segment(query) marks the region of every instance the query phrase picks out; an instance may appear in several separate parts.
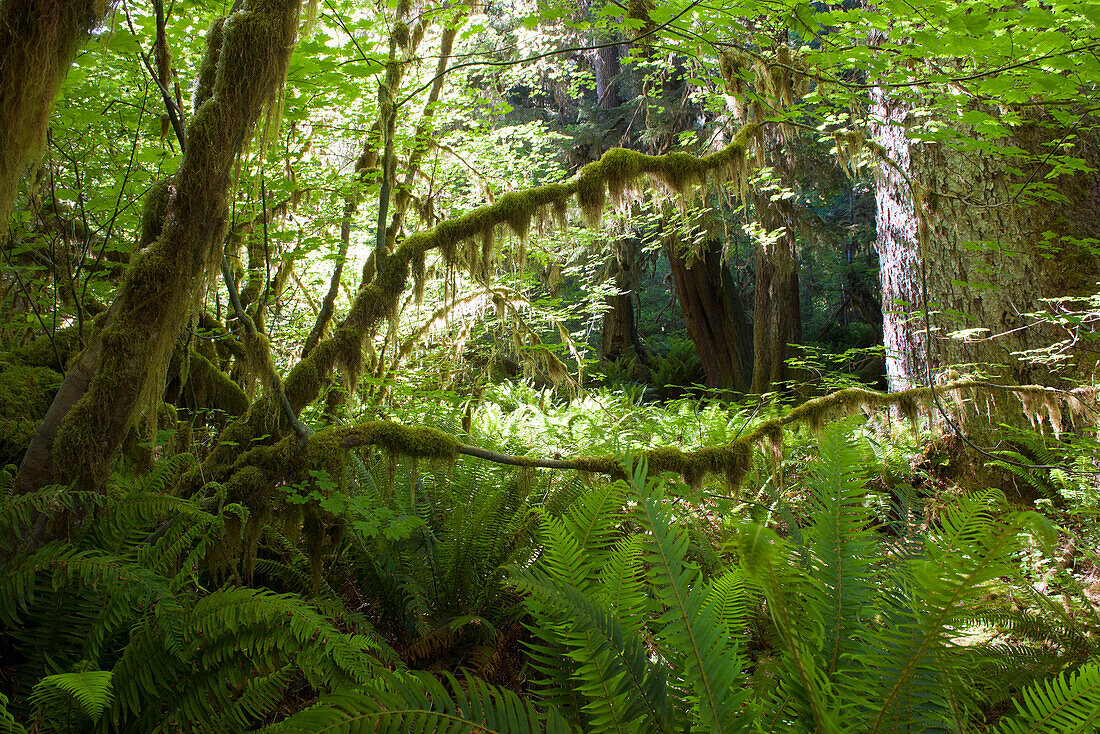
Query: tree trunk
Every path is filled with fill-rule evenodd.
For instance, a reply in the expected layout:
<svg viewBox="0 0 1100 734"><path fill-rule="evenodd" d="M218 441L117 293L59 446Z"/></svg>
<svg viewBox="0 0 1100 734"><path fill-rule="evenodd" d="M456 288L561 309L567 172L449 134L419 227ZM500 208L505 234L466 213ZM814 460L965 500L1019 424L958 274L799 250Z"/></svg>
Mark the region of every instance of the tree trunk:
<svg viewBox="0 0 1100 734"><path fill-rule="evenodd" d="M39 427L20 469L17 486L22 491L33 490L50 481L74 481L86 488L101 488L128 432L143 407L152 406L154 416L176 339L199 295L221 262L231 175L234 165L261 110L283 79L298 26L299 0L260 0L212 25L195 93L196 109L187 131L188 145L170 190L163 230L130 269L114 305L112 318L89 345L86 354L96 355L90 381L85 358L67 377L58 394L73 406L65 411L51 409L52 422ZM74 393L84 393L73 403Z"/></svg>
<svg viewBox="0 0 1100 734"><path fill-rule="evenodd" d="M744 392L749 389L752 375L752 327L749 323L733 278L723 260L721 246L711 241L700 254L686 256L677 242L666 240L665 247L687 330L699 353L706 375L707 387L722 390Z"/></svg>
<svg viewBox="0 0 1100 734"><path fill-rule="evenodd" d="M639 280L636 260L637 249L633 238L624 238L613 244L612 267L611 279L619 293L606 299L610 309L604 313L601 336L601 357L607 361L635 355L635 344L639 342L637 331L637 319L634 307L634 295L637 290Z"/></svg>
<svg viewBox="0 0 1100 734"><path fill-rule="evenodd" d="M772 247L757 241L755 256L755 288L753 330L753 344L754 364L752 374L751 393L761 394L791 379L794 375L786 360L796 354L794 346L800 344L802 339L801 311L795 241L790 222L782 221L774 205L765 194L755 193L752 197L757 220L769 232L777 233Z"/></svg>
<svg viewBox="0 0 1100 734"><path fill-rule="evenodd" d="M1060 178L1057 185L1067 200L1023 202L1017 191L1029 179L1043 182L1045 171L1039 162L1048 149L1043 144L1058 140L1065 131L1034 123L1018 128L1013 136L995 142L999 147L1015 146L1032 154L1027 162L978 151L962 152L944 144L913 144L905 136L908 112L879 91L874 94L875 138L923 194L917 203L901 173L882 163L876 169L877 220L888 378L892 391L927 382L929 375L951 366L978 367L1000 382L1058 384L1063 378L1088 374L1097 360L1067 343L1060 364L1019 358L1025 353L1047 348L1066 337L1066 332L1031 315L1051 308L1042 298L1093 295L1100 270L1096 257L1074 240L1100 235L1100 177L1094 170ZM1097 165L1096 141L1086 137L1074 153ZM924 307L931 313L926 334ZM1023 176L1009 171L1011 166L1025 171Z"/></svg>

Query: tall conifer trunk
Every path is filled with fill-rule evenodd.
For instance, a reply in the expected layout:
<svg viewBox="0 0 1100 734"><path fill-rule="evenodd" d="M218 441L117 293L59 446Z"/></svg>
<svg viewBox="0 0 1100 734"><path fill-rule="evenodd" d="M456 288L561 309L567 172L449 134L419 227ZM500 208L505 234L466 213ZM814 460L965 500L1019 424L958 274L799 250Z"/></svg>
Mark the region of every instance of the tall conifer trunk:
<svg viewBox="0 0 1100 734"><path fill-rule="evenodd" d="M880 92L874 93L875 139L921 193L917 202L902 173L883 163L876 168L877 248L880 260L888 380L893 391L927 382L928 375L953 365L975 366L1001 382L1057 384L1065 377L1085 376L1097 361L1078 345L1067 344L1060 370L1025 358L1067 337L1067 332L1032 315L1049 307L1044 298L1095 294L1100 267L1095 256L1074 240L1100 237L1100 175L1095 171L1060 177L1056 185L1066 198L1059 201L1028 201L1031 193L1020 185L1043 180L1047 169L1040 162L1050 143L1066 132L1039 119L1015 129L1012 136L995 142L999 148L1015 146L1031 154L1028 160L958 149L942 143L914 144L907 139L904 128L912 122L905 108ZM1082 138L1073 152L1097 166L1096 139ZM929 312L929 332L925 332L925 306Z"/></svg>
<svg viewBox="0 0 1100 734"><path fill-rule="evenodd" d="M751 392L758 394L766 392L791 379L793 374L786 360L795 355L795 348L802 340L801 305L794 235L791 229L792 223L782 220L775 206L766 194L754 193L752 197L755 214L760 225L769 232L778 232L773 246L769 247L757 241L755 255L755 287L753 329L753 347L754 363L752 373Z"/></svg>

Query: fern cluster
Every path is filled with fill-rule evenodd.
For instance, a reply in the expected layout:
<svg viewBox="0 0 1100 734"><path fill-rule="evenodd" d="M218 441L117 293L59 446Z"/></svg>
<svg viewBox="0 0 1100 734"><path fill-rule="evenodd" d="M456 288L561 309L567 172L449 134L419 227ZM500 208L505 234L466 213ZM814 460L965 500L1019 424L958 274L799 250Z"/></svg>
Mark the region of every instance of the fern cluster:
<svg viewBox="0 0 1100 734"><path fill-rule="evenodd" d="M282 519L262 525L251 564L240 555L248 510L222 501L216 489L186 500L163 492L190 461L185 455L166 460L140 481L118 479L107 494L90 495L59 486L20 496L0 481L0 648L3 654L0 732L151 731L735 732L1091 731L1100 719L1100 615L1087 604L1035 594L1023 562L1039 547L1049 547L1055 529L1040 514L1012 509L995 490L955 498L933 515L918 514L911 493L884 499L866 480L866 459L842 424L821 432L812 456L785 465L790 480L761 488L769 504L760 524L723 515L703 524L682 489L627 461L629 481L610 482L494 468L463 460L450 467L424 467L386 457L352 457L345 482L319 476L285 491L303 504L302 523L320 522L322 543ZM738 431L739 422L707 407L709 432Z"/></svg>

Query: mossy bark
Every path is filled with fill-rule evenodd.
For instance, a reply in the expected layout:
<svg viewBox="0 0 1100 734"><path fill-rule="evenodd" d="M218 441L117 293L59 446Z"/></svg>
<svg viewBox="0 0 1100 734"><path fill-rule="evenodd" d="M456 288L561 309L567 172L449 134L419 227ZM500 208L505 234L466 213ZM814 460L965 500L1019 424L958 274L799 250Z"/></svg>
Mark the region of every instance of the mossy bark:
<svg viewBox="0 0 1100 734"><path fill-rule="evenodd" d="M707 387L721 390L743 392L749 389L752 377L753 357L752 330L731 273L723 260L721 245L716 242L706 242L700 254L685 253L677 242L669 242L666 248L686 328L699 353L706 375Z"/></svg>
<svg viewBox="0 0 1100 734"><path fill-rule="evenodd" d="M770 242L757 241L755 252L755 297L753 317L753 344L754 362L752 374L751 393L760 394L784 385L795 376L787 362L793 356L802 340L801 310L796 242L794 233L798 216L780 201L773 201L766 192L754 192L751 196L755 218L760 226L772 235Z"/></svg>
<svg viewBox="0 0 1100 734"><path fill-rule="evenodd" d="M881 93L875 94L876 111L882 122L876 129L876 138L883 150L910 178L883 162L876 171L877 220L888 378L892 390L927 383L928 377L954 365L975 365L1003 383L1057 385L1094 373L1096 359L1087 333L1078 335L1034 315L1053 308L1042 299L1094 295L1100 272L1100 261L1081 239L1100 237L1100 145L1096 131L1080 131L1069 153L1084 158L1090 169L1057 178L1058 200L1026 200L1049 170L1041 162L1066 131L1038 112L1032 122L1014 128L1012 136L997 140L993 151L961 151L942 143L915 144L906 139L905 128L919 123L904 106ZM1020 358L1066 340L1059 359L1048 363ZM1009 154L1009 148L1026 152L1026 159ZM949 335L971 329L967 339ZM925 306L932 323L925 325ZM1031 190L1018 188L1031 180Z"/></svg>
<svg viewBox="0 0 1100 734"><path fill-rule="evenodd" d="M80 45L101 21L111 3L106 0L4 0L0 5L0 235L6 234L8 218L26 158L41 145L54 99Z"/></svg>
<svg viewBox="0 0 1100 734"><path fill-rule="evenodd" d="M44 446L49 466L28 467L26 458L20 473L20 489L33 489L46 476L94 487L101 486L141 405L159 399L175 340L197 299L221 260L231 173L262 107L282 82L298 26L299 0L258 0L213 26L196 98L197 107L188 127L188 145L168 196L166 221L161 233L133 264L121 289L110 321L87 350L96 354L86 390L60 420L52 446ZM212 70L210 55L217 57Z"/></svg>

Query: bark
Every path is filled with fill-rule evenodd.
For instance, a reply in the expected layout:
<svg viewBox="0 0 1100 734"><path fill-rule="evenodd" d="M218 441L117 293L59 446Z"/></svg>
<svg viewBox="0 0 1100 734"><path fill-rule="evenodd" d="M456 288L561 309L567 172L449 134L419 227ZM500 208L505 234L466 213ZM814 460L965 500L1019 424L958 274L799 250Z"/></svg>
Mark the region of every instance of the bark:
<svg viewBox="0 0 1100 734"><path fill-rule="evenodd" d="M795 376L786 360L796 355L795 346L802 342L801 307L793 222L781 215L776 203L763 194L752 194L757 221L769 232L779 232L773 247L758 241L755 253L755 287L753 329L753 350L754 360L750 391L756 395L780 386Z"/></svg>
<svg viewBox="0 0 1100 734"><path fill-rule="evenodd" d="M8 217L26 158L41 145L54 99L79 47L101 21L111 4L103 0L4 0L0 5L0 235L6 234Z"/></svg>
<svg viewBox="0 0 1100 734"><path fill-rule="evenodd" d="M666 243L666 250L687 330L699 353L706 375L707 387L722 390L746 392L751 384L753 361L752 327L748 320L732 275L724 262L720 245L710 241L702 252L689 256L675 243Z"/></svg>
<svg viewBox="0 0 1100 734"><path fill-rule="evenodd" d="M875 169L876 218L876 248L879 254L883 317L883 340L886 353L887 378L890 391L902 391L926 382L928 346L920 308L923 298L920 275L921 265L917 243L917 221L907 177L913 166L910 159L910 147L904 127L908 114L904 107L891 104L887 95L877 89L873 94L874 110L880 123L873 128L874 137L896 164L897 168L881 163Z"/></svg>
<svg viewBox="0 0 1100 734"><path fill-rule="evenodd" d="M113 317L88 347L88 354L97 355L87 388L60 420L54 416L56 436L52 445L31 446L16 483L22 491L34 490L51 480L72 481L89 488L101 487L139 410L159 398L176 339L202 289L220 264L226 227L227 201L233 167L263 106L283 79L298 26L299 0L260 0L212 25L195 95L197 107L188 127L188 145L174 179L163 230L131 268L117 298ZM69 395L83 375L75 370L68 375L58 395Z"/></svg>
<svg viewBox="0 0 1100 734"><path fill-rule="evenodd" d="M1066 361L1059 366L1021 358L1021 353L1043 349L1067 337L1067 332L1028 314L1049 310L1043 298L1091 295L1095 290L1100 265L1093 254L1073 240L1100 236L1100 176L1095 169L1100 160L1094 135L1080 134L1074 154L1085 158L1095 170L1059 178L1055 184L1066 200L1028 202L1015 194L1022 183L1044 180L1045 170L1040 163L1049 143L1060 139L1066 131L1048 126L1040 118L1017 129L1013 136L994 142L999 147L1013 146L1029 152L1033 159L1024 161L979 151L964 153L945 144L912 144L903 131L910 122L907 111L879 92L874 99L878 119L876 139L922 194L916 203L903 176L885 163L876 170L878 237L884 308L884 332L890 388L896 390L928 381L928 376L953 365L975 366L988 372L997 382L1059 385L1064 379L1089 375L1097 360L1071 339L1062 351ZM931 313L926 335L924 317L925 303ZM970 339L950 334L973 329ZM1009 170L1012 166L1024 171L1024 176Z"/></svg>
<svg viewBox="0 0 1100 734"><path fill-rule="evenodd" d="M601 357L606 360L613 360L634 355L637 350L639 358L643 356L643 351L634 349L636 344L641 346L637 331L637 317L634 307L634 300L639 281L636 242L631 238L625 238L613 244L612 267L611 278L619 294L608 297L609 310L604 314L601 335Z"/></svg>

